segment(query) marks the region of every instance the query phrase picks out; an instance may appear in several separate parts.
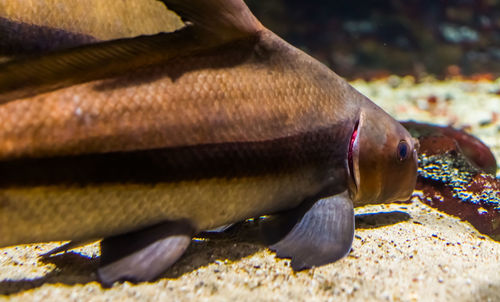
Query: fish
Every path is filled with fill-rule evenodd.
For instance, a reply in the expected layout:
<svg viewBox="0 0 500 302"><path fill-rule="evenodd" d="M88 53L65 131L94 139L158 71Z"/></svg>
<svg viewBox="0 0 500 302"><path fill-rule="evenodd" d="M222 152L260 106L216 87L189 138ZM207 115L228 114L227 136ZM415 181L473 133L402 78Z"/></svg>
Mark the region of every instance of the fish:
<svg viewBox="0 0 500 302"><path fill-rule="evenodd" d="M160 32L171 32L183 26L182 22L178 16L167 10L164 4L158 1L142 0L109 1L99 0L75 1L61 1L57 0L35 1L10 0L0 2L0 56L9 57L24 55L40 54L55 50L68 48L103 41L149 34L156 34Z"/></svg>
<svg viewBox="0 0 500 302"><path fill-rule="evenodd" d="M409 199L416 184L418 144L403 126L326 66L283 40L260 23L242 0L162 0L164 4L182 18L185 26L174 32L100 42L26 58L19 58L0 65L0 233L0 247L39 242L71 240L71 244L55 249L59 251L93 240L100 240L101 256L97 274L103 285L125 280L138 282L153 280L180 258L196 234L256 217L267 216L260 228L265 241L278 257L290 259L294 271L335 262L349 254L354 236L354 206Z"/></svg>

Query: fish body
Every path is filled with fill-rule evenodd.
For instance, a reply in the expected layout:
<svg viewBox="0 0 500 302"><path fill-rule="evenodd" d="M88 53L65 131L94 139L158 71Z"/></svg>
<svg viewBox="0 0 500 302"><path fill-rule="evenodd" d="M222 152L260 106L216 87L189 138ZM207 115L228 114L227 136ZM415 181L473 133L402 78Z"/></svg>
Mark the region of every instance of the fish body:
<svg viewBox="0 0 500 302"><path fill-rule="evenodd" d="M257 216L275 214L267 233L276 239L271 247L279 256L292 258L292 268L297 269L333 262L349 252L354 230L353 205L409 198L416 181L416 144L402 126L328 68L281 39L258 22L241 0L189 1L163 1L193 25L171 34L108 42L31 59L25 59L0 65L0 246L55 240L83 241L102 238L102 266L98 275L106 284L120 279L151 280L180 256L195 233ZM103 71L94 72L93 65L104 63ZM166 40L173 45L164 47Z"/></svg>
<svg viewBox="0 0 500 302"><path fill-rule="evenodd" d="M0 193L4 202L0 230L6 230L8 234L0 234L0 245L47 240L85 239L89 236L104 237L167 219L183 217L195 220L199 231L255 216L295 207L304 199L325 189L330 176L330 185L340 185L340 191L347 189L345 165L348 145L358 110L366 100L362 98L332 104L329 99L339 91L339 84L351 89L328 69L308 57L293 48L287 56L270 53L268 42L285 43L267 31L259 46L266 57L245 50L251 45L229 46L212 54L197 56L146 68L115 78L84 83L4 104L0 108L0 118L3 122L0 134L0 157L7 164L29 158L35 158L1 176L4 189ZM117 167L106 167L105 159L122 161L123 165L129 164L126 157L115 159L125 152L133 152L148 165L147 159L160 161L154 157L170 157L171 148L183 147L175 152L176 161L184 161L190 152L199 157L179 168L175 162L165 166L164 172L149 168L154 180L143 185L141 178L148 178L146 168L137 164L129 178L107 172ZM179 170L198 170L205 161L214 161L200 179L191 180L187 177L173 181L160 181ZM232 167L221 174L224 164L216 165L222 156L213 152L223 152L224 157L233 158ZM32 225L25 220L14 232L7 227L26 217L32 217ZM253 168L241 162L245 157L261 169L251 176ZM290 166L281 163L276 170L270 162L273 156L280 161L287 160ZM71 173L54 169L56 165L72 166ZM328 163L336 175L327 176L323 168ZM106 179L83 186L77 184L100 177ZM98 171L87 172L78 161L84 162ZM44 164L52 159L70 156L74 160L54 160L52 165ZM34 185L24 186L32 170ZM19 181L4 187L17 173ZM66 176L55 176L51 183L51 173L58 173ZM215 199L225 206L212 206ZM24 239L7 242L8 237ZM147 211L139 214L137 206ZM15 205L22 213L11 210ZM309 158L299 158L305 152ZM39 162L41 168L34 170ZM88 154L102 154L93 157Z"/></svg>
<svg viewBox="0 0 500 302"><path fill-rule="evenodd" d="M0 117L3 122L0 137L0 159L57 156L125 151L232 142L263 141L286 137L349 122L352 129L360 107L370 104L364 97L355 95L355 91L339 77L322 65L296 49L286 49L287 45L271 32L264 32L258 45L253 41L231 44L207 54L202 54L132 71L120 76L85 83L5 103L0 109ZM353 93L354 99L343 98L339 93ZM331 98L339 99L334 103L330 102ZM345 123L340 128L349 128ZM276 52L272 46L281 50Z"/></svg>

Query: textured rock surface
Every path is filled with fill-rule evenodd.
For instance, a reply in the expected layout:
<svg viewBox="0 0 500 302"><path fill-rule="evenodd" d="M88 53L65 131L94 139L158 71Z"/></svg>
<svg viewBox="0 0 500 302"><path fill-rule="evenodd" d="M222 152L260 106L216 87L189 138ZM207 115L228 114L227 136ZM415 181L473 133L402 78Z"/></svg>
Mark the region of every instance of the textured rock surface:
<svg viewBox="0 0 500 302"><path fill-rule="evenodd" d="M497 240L500 239L500 180L473 167L467 158L459 150L452 148L437 154L430 153L430 149L425 149L427 141L431 140L435 144L450 140L450 138L421 138L421 153L419 157L419 163L417 189L422 191L421 201L444 212L461 218L469 222L479 231Z"/></svg>

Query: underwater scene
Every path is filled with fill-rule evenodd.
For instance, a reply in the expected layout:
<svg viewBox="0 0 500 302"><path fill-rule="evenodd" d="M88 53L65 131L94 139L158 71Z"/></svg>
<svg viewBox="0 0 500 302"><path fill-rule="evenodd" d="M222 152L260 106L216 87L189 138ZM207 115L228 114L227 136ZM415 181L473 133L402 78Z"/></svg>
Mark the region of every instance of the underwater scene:
<svg viewBox="0 0 500 302"><path fill-rule="evenodd" d="M0 0L0 300L8 301L488 301L500 301L500 0L327 1L323 0L84 0Z"/></svg>

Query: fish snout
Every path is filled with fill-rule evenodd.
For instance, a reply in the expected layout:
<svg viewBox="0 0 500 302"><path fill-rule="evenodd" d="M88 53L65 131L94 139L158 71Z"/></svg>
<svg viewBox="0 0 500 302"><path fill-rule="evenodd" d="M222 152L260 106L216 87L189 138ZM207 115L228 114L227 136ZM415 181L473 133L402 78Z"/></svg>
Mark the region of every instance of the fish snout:
<svg viewBox="0 0 500 302"><path fill-rule="evenodd" d="M353 173L357 190L353 199L356 205L383 203L406 200L410 197L416 185L417 173L417 151L420 143L410 135L400 124L387 114L378 108L369 114L361 113L356 140L352 149Z"/></svg>

